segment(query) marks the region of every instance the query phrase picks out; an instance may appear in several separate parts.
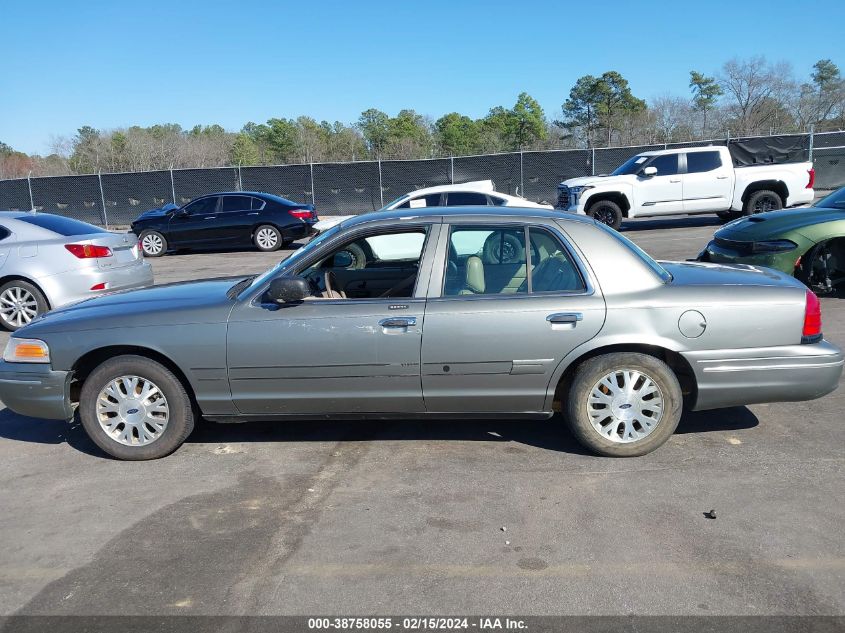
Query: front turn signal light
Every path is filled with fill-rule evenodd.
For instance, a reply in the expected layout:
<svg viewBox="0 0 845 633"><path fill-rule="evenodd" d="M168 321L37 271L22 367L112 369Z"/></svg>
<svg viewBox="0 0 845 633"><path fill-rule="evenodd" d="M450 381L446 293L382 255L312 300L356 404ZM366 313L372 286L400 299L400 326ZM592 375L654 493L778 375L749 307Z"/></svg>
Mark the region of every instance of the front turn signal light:
<svg viewBox="0 0 845 633"><path fill-rule="evenodd" d="M11 363L50 363L50 357L48 345L43 341L35 339L25 339L12 337L9 340L3 354L3 361Z"/></svg>

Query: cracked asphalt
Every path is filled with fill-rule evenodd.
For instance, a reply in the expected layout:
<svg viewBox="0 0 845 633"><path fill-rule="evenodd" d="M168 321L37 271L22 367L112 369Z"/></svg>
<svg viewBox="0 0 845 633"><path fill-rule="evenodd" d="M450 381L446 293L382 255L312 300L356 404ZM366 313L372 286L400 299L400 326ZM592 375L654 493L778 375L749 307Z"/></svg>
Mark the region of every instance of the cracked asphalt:
<svg viewBox="0 0 845 633"><path fill-rule="evenodd" d="M476 421L318 422L223 425L202 422L178 453L156 462L126 463L106 458L87 438L80 426L25 418L0 409L0 614L159 614L428 614L845 615L845 486L843 444L845 389L824 398L807 403L773 404L685 414L676 435L656 453L623 461L586 455L570 437L559 418L544 422ZM713 217L628 222L625 233L659 259L694 257L719 224ZM171 256L153 261L157 282L260 272L281 255L244 252ZM823 299L824 334L835 343L845 346L845 299ZM715 508L716 520L703 516Z"/></svg>

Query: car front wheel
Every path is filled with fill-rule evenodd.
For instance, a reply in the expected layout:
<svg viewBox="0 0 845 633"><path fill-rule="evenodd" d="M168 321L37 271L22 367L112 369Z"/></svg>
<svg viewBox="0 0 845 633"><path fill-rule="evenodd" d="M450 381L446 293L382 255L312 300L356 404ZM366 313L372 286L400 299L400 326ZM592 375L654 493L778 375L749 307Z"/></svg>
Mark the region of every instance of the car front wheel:
<svg viewBox="0 0 845 633"><path fill-rule="evenodd" d="M591 216L597 221L607 225L616 230L620 228L623 217L623 212L619 205L612 201L608 200L601 200L591 205L588 210L587 215Z"/></svg>
<svg viewBox="0 0 845 633"><path fill-rule="evenodd" d="M142 356L124 355L107 360L93 370L84 381L80 395L79 412L83 427L94 443L111 456L125 460L149 460L166 456L180 447L193 429L194 421L191 401L182 383L168 368L153 360Z"/></svg>
<svg viewBox="0 0 845 633"><path fill-rule="evenodd" d="M166 253L168 246L167 240L159 231L143 231L140 237L140 242L143 252L146 257L160 257Z"/></svg>
<svg viewBox="0 0 845 633"><path fill-rule="evenodd" d="M606 354L587 360L577 368L570 387L566 409L569 424L576 439L587 448L600 455L619 457L639 456L651 452L666 442L674 432L680 420L682 408L682 391L674 373L662 360L640 353L625 352Z"/></svg>

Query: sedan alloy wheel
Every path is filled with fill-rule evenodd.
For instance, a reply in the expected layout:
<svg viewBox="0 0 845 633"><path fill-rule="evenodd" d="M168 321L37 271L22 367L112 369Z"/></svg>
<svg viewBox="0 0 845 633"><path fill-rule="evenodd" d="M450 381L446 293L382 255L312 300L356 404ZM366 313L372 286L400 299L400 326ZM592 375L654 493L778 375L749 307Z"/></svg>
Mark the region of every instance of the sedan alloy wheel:
<svg viewBox="0 0 845 633"><path fill-rule="evenodd" d="M12 286L5 289L0 296L0 316L6 324L16 329L31 322L38 313L38 304L36 298L31 292L24 288L19 286Z"/></svg>

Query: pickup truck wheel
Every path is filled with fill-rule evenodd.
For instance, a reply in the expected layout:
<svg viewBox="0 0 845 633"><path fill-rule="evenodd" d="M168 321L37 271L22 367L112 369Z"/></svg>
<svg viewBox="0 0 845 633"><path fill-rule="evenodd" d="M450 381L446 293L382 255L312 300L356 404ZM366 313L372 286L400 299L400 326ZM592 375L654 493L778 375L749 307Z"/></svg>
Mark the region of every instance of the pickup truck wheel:
<svg viewBox="0 0 845 633"><path fill-rule="evenodd" d="M783 203L779 195L775 192L768 190L760 190L751 194L747 199L743 209L744 215L749 215L782 209Z"/></svg>
<svg viewBox="0 0 845 633"><path fill-rule="evenodd" d="M606 354L589 359L577 368L569 391L566 409L569 424L574 436L583 446L600 455L619 457L639 456L651 452L666 442L674 432L680 420L683 401L680 385L672 370L662 360L640 353L624 352Z"/></svg>
<svg viewBox="0 0 845 633"><path fill-rule="evenodd" d="M618 230L621 225L623 214L619 205L612 201L608 200L602 200L595 203L589 207L587 214L592 217L597 221L607 225L614 229Z"/></svg>
<svg viewBox="0 0 845 633"><path fill-rule="evenodd" d="M107 360L97 367L84 381L80 395L79 413L84 429L95 444L108 454L121 460L151 460L169 455L184 443L194 426L194 418L191 401L183 385L171 371L159 363L148 358L134 355L124 355Z"/></svg>

